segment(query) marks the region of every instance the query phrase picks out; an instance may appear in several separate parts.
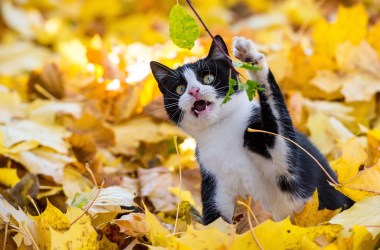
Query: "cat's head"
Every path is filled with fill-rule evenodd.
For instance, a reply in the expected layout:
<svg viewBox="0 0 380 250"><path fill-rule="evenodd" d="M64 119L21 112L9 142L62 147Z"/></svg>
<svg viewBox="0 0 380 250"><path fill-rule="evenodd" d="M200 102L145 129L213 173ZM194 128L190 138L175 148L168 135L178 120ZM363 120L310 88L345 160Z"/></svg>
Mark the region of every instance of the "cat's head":
<svg viewBox="0 0 380 250"><path fill-rule="evenodd" d="M222 106L223 99L228 91L229 85L229 77L236 78L236 74L230 70L228 60L225 56L228 52L227 47L223 40L220 36L214 37L220 46L213 42L209 50L208 56L193 63L186 64L176 69L171 69L157 62L151 62L150 64L153 74L164 97L165 108L171 120L181 127L197 126L200 127L206 126L216 122L223 117L223 110L225 105Z"/></svg>

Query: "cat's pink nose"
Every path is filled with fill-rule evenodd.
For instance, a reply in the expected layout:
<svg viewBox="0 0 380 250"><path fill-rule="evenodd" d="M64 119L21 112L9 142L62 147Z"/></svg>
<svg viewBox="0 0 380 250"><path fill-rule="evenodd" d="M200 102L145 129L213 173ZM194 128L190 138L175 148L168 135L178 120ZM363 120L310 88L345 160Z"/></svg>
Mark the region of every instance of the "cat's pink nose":
<svg viewBox="0 0 380 250"><path fill-rule="evenodd" d="M196 98L198 98L199 90L199 88L197 87L191 87L189 91L188 92L190 95Z"/></svg>

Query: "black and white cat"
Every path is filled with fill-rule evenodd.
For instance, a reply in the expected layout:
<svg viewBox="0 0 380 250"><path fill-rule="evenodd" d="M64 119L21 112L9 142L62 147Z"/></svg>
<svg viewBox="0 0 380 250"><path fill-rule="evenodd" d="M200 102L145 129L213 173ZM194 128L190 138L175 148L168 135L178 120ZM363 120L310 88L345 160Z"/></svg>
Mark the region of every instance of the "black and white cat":
<svg viewBox="0 0 380 250"><path fill-rule="evenodd" d="M235 89L236 93L232 95L230 101L222 105L223 100L227 92L230 75L230 68L224 53L228 54L227 48L221 36L215 36L220 47L213 42L207 57L194 63L186 64L174 70L156 62L151 62L151 69L163 95L165 107L170 119L195 139L197 144L197 158L201 169L202 183L203 223L208 224L220 216L231 223L235 206L235 198L238 194L243 197L250 196L255 200L259 200L264 209L272 212L274 220L280 220L290 215L295 211L301 210L316 188L318 188L320 208L336 209L341 207L345 208L351 206L353 202L329 185L326 175L314 161L297 147L283 139L268 134L247 132L247 128L260 129L279 134L295 141L313 155L335 179L336 177L323 156L305 136L295 130L279 88L269 68L264 55L257 51L253 42L241 37L234 38L233 51L234 56L243 62L252 62L261 70L248 72L250 77L263 85L264 91L259 92L259 101L249 101L246 92ZM232 72L232 78L238 78L236 74Z"/></svg>

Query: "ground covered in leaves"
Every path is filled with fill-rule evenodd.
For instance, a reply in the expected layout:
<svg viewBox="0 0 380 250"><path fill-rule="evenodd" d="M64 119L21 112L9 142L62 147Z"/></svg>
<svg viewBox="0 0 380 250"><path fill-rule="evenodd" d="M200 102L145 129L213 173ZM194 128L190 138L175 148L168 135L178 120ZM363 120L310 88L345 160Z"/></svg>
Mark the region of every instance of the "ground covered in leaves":
<svg viewBox="0 0 380 250"><path fill-rule="evenodd" d="M164 0L84 0L80 1L62 0L2 0L1 5L0 40L0 240L2 249L139 249L143 248L164 249L369 249L379 248L380 218L380 5L378 1L367 0L360 4L349 2L301 0L269 1L228 0L194 1L194 5L212 32L222 35L229 45L233 36L244 36L254 40L266 56L284 94L295 125L301 131L309 135L311 139L326 156L339 177L336 188L357 202L353 207L345 211L318 211L318 197L314 196L301 213L279 222L272 222L270 213L263 211L258 203L245 198L238 201L234 225L229 225L220 219L208 226L203 226L194 220L194 209L201 210L199 195L200 177L194 155L194 141L168 122L163 109L162 99L149 68L149 61L156 60L173 67L206 55L211 39L204 33L191 51L177 48L169 38L168 19L170 10L177 2Z"/></svg>

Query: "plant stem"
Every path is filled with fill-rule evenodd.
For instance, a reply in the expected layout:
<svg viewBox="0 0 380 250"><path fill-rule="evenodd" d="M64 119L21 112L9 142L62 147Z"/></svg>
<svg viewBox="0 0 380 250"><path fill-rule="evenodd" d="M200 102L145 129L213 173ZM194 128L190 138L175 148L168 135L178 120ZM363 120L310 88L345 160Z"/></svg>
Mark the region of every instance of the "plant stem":
<svg viewBox="0 0 380 250"><path fill-rule="evenodd" d="M250 132L256 132L268 134L280 137L292 143L302 150L304 152L317 163L317 164L325 174L331 182L332 183L337 186L341 186L338 182L334 180L334 179L321 164L314 156L310 154L307 150L297 143L289 138L286 137L275 133L263 130L248 128L247 131Z"/></svg>
<svg viewBox="0 0 380 250"><path fill-rule="evenodd" d="M222 53L226 58L229 65L232 70L239 75L239 73L233 66L231 62L231 59L228 54L227 55L222 47L212 34L211 32L206 25L203 20L195 9L193 5L192 4L191 0L186 0L186 1L194 13L197 17L199 21L200 21L202 25L205 29L206 31L218 47Z"/></svg>

